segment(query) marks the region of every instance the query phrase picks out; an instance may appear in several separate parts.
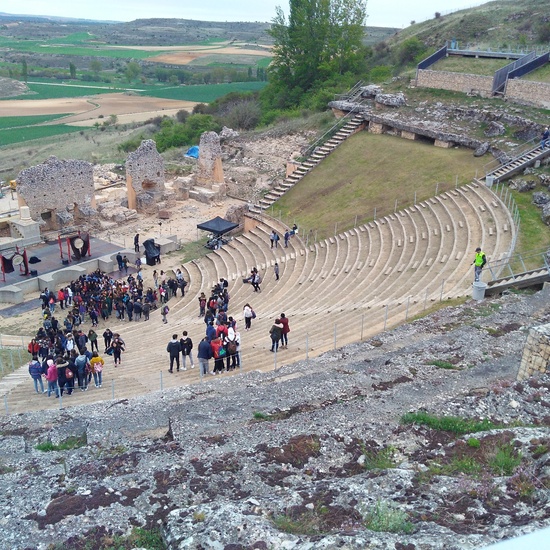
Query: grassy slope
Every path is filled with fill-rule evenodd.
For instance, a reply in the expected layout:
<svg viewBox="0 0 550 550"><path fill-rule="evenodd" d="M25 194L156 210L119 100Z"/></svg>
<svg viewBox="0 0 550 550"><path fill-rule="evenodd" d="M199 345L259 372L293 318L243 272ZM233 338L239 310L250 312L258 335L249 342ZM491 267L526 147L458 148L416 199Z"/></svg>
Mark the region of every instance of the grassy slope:
<svg viewBox="0 0 550 550"><path fill-rule="evenodd" d="M438 48L444 45L445 41L452 39L458 40L460 47L471 46L501 48L512 48L519 47L522 42L529 44L535 43L536 37L536 29L539 22L550 20L550 4L545 0L498 0L475 7L459 11L410 26L404 29L389 42L394 47L409 37L416 36L428 45Z"/></svg>
<svg viewBox="0 0 550 550"><path fill-rule="evenodd" d="M376 206L378 216L394 212L396 199L398 209L414 203L415 191L418 202L435 194L437 183L439 191L453 187L458 176L458 185L470 182L477 171L481 172L485 159L474 158L471 151L464 149L442 149L426 143L410 141L387 135L377 135L361 132L350 138L280 200L276 204L273 211L276 216L280 214L289 222L297 220L300 227L317 231L319 238L334 234L335 224L339 232L354 225L356 215L360 223L372 218Z"/></svg>

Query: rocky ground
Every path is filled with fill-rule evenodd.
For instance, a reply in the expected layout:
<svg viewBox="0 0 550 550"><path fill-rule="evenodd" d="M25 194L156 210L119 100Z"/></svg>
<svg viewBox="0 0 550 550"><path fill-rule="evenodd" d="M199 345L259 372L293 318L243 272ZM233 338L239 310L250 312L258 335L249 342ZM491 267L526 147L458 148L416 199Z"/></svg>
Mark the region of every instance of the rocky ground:
<svg viewBox="0 0 550 550"><path fill-rule="evenodd" d="M135 526L160 532L167 549L299 549L374 548L403 550L472 549L550 525L550 376L546 375L517 383L515 378L528 327L549 322L550 288L534 294L516 294L442 310L379 336L270 373L253 373L128 400L2 418L0 457L1 491L0 549L93 549L134 547L121 542ZM403 414L420 411L433 419L446 415L483 422L478 428L467 426L457 434L419 422L403 423ZM72 449L56 450L63 442L75 445ZM39 450L38 444L47 444L55 450Z"/></svg>

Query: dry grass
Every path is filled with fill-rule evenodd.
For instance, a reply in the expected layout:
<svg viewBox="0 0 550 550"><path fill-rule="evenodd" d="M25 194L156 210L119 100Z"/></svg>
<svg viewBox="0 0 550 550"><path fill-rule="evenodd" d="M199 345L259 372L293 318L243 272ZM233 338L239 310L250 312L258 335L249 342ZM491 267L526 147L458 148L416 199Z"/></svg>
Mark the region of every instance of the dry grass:
<svg viewBox="0 0 550 550"><path fill-rule="evenodd" d="M463 148L441 149L427 143L410 141L387 135L377 135L361 132L350 138L274 205L273 214L292 224L295 219L301 228L316 231L319 238L328 236L354 226L357 216L357 224L373 219L375 207L377 217L394 212L396 204L398 209L414 203L415 191L417 203L435 194L437 188L439 192L455 186L457 175L459 185L471 182L477 170L481 173L485 159L474 158L471 151Z"/></svg>

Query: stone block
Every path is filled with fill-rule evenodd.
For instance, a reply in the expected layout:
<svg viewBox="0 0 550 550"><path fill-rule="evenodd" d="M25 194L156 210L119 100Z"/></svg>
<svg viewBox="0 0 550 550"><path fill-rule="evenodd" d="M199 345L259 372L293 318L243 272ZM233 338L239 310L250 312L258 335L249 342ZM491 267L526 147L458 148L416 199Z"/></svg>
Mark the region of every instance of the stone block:
<svg viewBox="0 0 550 550"><path fill-rule="evenodd" d="M368 129L369 132L375 134L383 134L385 131L385 125L371 121L369 124Z"/></svg>
<svg viewBox="0 0 550 550"><path fill-rule="evenodd" d="M436 139L434 142L434 146L442 148L451 148L453 145L453 143Z"/></svg>
<svg viewBox="0 0 550 550"><path fill-rule="evenodd" d="M166 220L171 218L171 214L169 210L161 209L163 210L159 210L158 214L158 218Z"/></svg>
<svg viewBox="0 0 550 550"><path fill-rule="evenodd" d="M418 136L417 135L416 133L404 130L402 130L401 133L401 137L405 139L412 140L416 140Z"/></svg>

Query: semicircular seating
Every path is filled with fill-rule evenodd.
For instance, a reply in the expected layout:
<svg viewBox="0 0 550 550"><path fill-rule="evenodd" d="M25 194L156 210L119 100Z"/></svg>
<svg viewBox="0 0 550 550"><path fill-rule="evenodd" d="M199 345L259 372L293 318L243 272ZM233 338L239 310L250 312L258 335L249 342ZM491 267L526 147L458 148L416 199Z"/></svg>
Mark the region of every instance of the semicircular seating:
<svg viewBox="0 0 550 550"><path fill-rule="evenodd" d="M128 345L120 368L114 369L108 357L104 388L90 390L63 400L65 406L74 403L88 403L113 397L109 381L114 381L115 398L124 398L155 390L199 382L198 368L171 375L167 373L168 361L166 346L172 335L187 330L197 346L206 331L203 319L198 317L198 295L203 292L208 295L213 285L223 276L229 281L230 305L228 314L237 320L242 340L242 366L244 370L274 368L275 356L270 351L269 329L278 315L284 311L290 322L289 348L276 354L277 365L292 362L349 343L371 336L420 312L428 302L467 295L473 281L471 262L475 248L481 246L489 258L497 258L509 252L514 230L511 216L501 201L485 186L474 183L447 192L392 214L308 245L297 235L291 238L287 249L280 240L278 248L270 248L269 235L273 228L282 235L285 228L278 220L251 215L252 230L234 238L221 249L184 265L183 270L189 282L185 296L171 299L167 326L161 322L160 311L153 311L149 322L130 323L113 320L111 328L120 332ZM12 385L8 397L11 412L58 406L56 400L30 395L30 385L27 376ZM259 267L263 277L260 293L254 293L251 285L241 282L253 266ZM258 316L252 323L252 330L245 333L242 309L246 301L252 304ZM275 261L280 265L280 280L276 281L272 271Z"/></svg>

